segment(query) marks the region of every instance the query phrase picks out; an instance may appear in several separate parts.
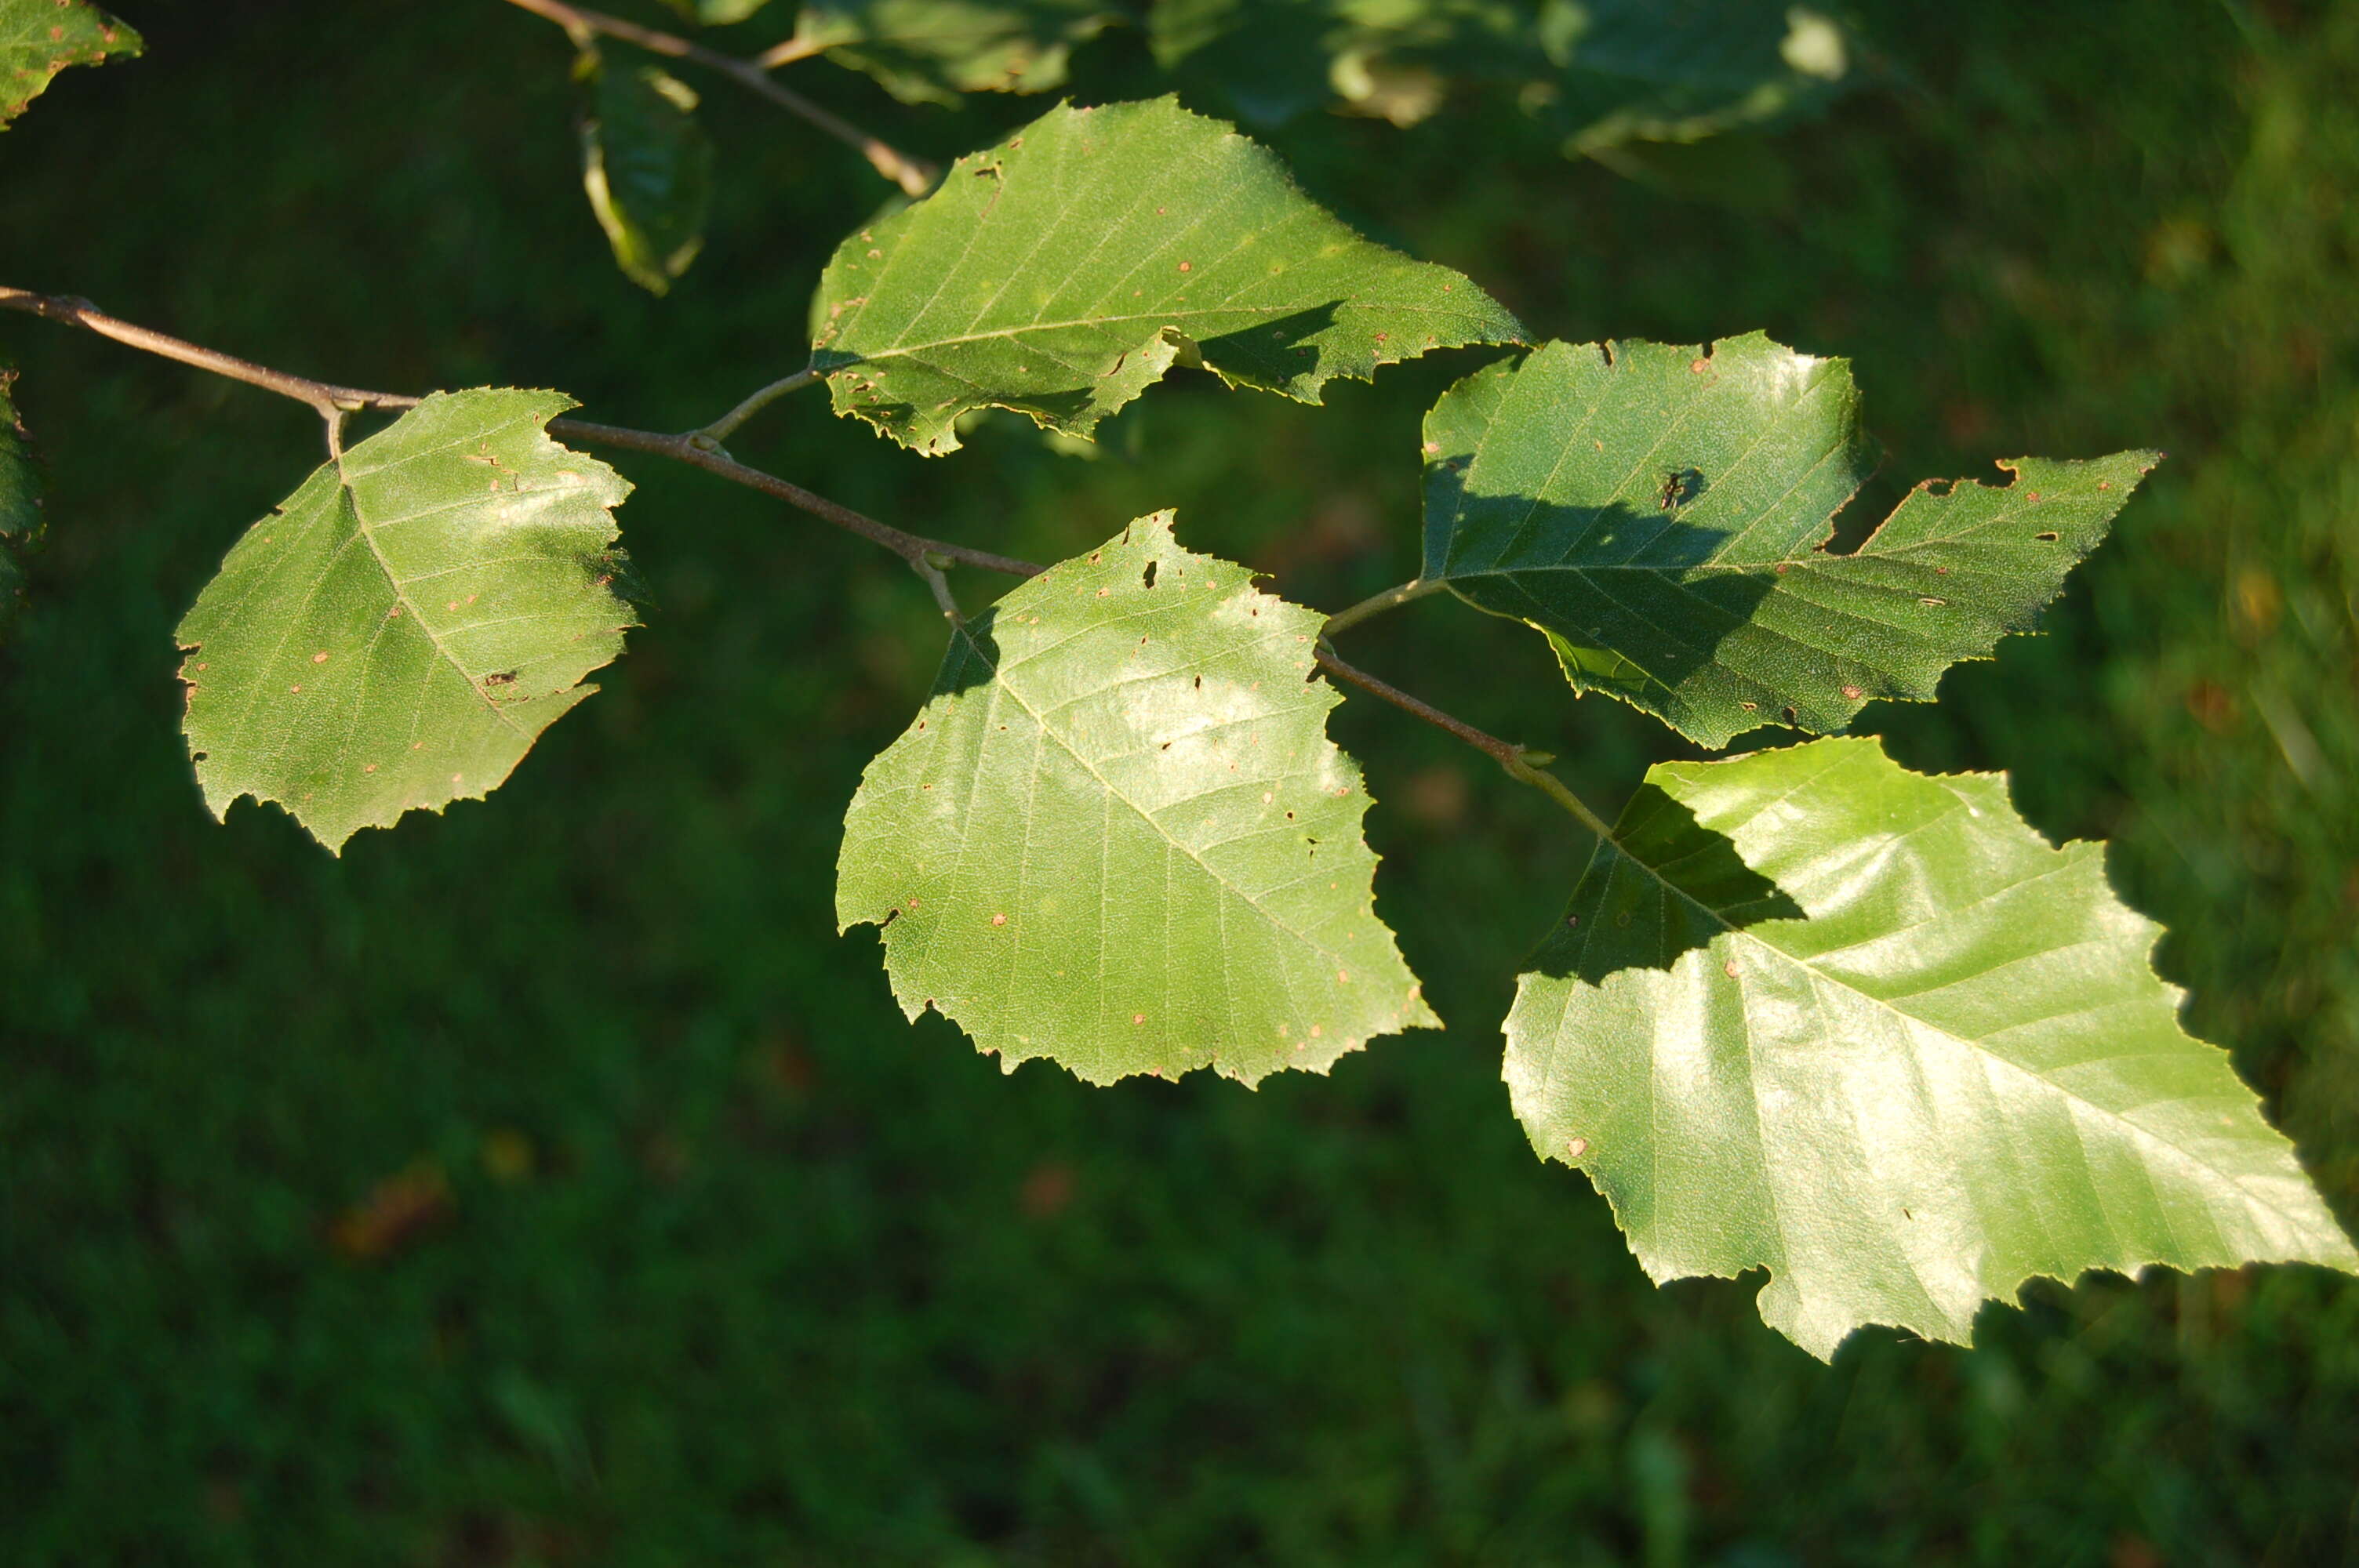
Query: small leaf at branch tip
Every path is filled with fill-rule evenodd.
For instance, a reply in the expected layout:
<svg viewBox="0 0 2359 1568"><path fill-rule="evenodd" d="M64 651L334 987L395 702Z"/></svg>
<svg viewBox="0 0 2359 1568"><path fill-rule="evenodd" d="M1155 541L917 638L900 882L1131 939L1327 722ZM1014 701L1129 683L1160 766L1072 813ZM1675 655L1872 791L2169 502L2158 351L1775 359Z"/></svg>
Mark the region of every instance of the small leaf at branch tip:
<svg viewBox="0 0 2359 1568"><path fill-rule="evenodd" d="M2097 844L2050 846L2015 815L2001 774L1919 775L1894 764L1875 741L1834 738L1717 762L1658 763L1592 860L1566 914L1519 980L1504 1069L1516 1113L1541 1153L1593 1141L1600 1152L1584 1164L1651 1279L1771 1271L1758 1303L1765 1320L1821 1359L1868 1323L1963 1344L1984 1301L2010 1299L2028 1278L2299 1260L2359 1272L2353 1248L2222 1053L2180 1032L2177 991L2156 979L2149 957L2158 929L2113 897Z"/></svg>
<svg viewBox="0 0 2359 1568"><path fill-rule="evenodd" d="M1332 687L1306 702L1282 647L1322 618L1256 589L1243 569L1180 546L1165 513L1144 517L1100 547L1027 580L954 636L932 699L904 737L871 763L847 816L838 886L839 924L847 929L923 878L928 904L885 925L886 965L897 997L957 995L942 1007L978 1044L1011 1061L1049 1056L1091 1083L1205 1067L1248 1084L1284 1067L1325 1071L1337 1055L1376 1035L1438 1024L1370 904L1375 860L1360 838L1365 798L1329 785L1357 772L1323 734ZM1288 1010L1317 1002L1339 1030L1294 1037ZM955 846L914 865L911 845ZM1268 830L1280 796L1290 802L1283 832ZM1125 878L1153 888L1153 896L1125 896ZM1304 880L1313 857L1334 876Z"/></svg>

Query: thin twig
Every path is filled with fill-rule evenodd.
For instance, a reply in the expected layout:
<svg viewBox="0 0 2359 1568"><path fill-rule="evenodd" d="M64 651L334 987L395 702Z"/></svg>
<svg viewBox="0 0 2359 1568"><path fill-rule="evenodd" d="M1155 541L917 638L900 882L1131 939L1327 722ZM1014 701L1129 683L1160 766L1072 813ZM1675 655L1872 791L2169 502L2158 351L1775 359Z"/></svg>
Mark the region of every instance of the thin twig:
<svg viewBox="0 0 2359 1568"><path fill-rule="evenodd" d="M1035 563L917 535L877 521L777 476L744 465L708 441L703 431L669 434L559 417L547 425L549 434L672 459L779 499L831 524L881 545L901 557L928 584L947 619L959 625L963 619L942 571L949 565L962 565L1027 579L1046 569ZM150 353L275 393L311 407L328 422L333 446L346 415L362 410L414 408L422 399L317 381L266 367L112 317L83 299L0 287L0 307L75 326ZM1488 734L1338 658L1322 640L1316 654L1318 666L1494 757L1512 777L1544 792L1598 837L1614 842L1612 829L1554 776L1538 765L1547 755ZM1331 619L1331 628L1430 590L1412 583Z"/></svg>
<svg viewBox="0 0 2359 1568"><path fill-rule="evenodd" d="M1599 838L1614 843L1612 828L1554 775L1535 763L1546 755L1493 736L1336 657L1332 650L1322 645L1316 655L1320 667L1451 735L1494 758L1511 777L1542 791Z"/></svg>
<svg viewBox="0 0 2359 1568"><path fill-rule="evenodd" d="M788 39L753 58L753 64L766 70L772 70L822 53L826 46L809 38L799 36Z"/></svg>
<svg viewBox="0 0 2359 1568"><path fill-rule="evenodd" d="M875 169L912 197L922 196L930 189L938 172L932 166L909 157L770 78L761 62L723 54L679 37L559 0L507 0L511 4L558 25L577 38L586 34L610 37L669 58L687 60L727 76L861 152Z"/></svg>
<svg viewBox="0 0 2359 1568"><path fill-rule="evenodd" d="M778 477L738 462L724 452L697 445L695 434L667 434L560 417L547 427L553 435L671 458L781 500L825 522L884 546L915 566L931 554L956 563L1027 578L1042 570L1038 565L898 530ZM419 398L316 381L266 367L112 317L84 300L0 287L0 307L76 326L150 353L275 393L310 406L332 422L349 413L368 409L405 409L418 406Z"/></svg>
<svg viewBox="0 0 2359 1568"><path fill-rule="evenodd" d="M549 422L549 433L599 444L668 457L782 500L819 519L882 545L916 567L930 553L955 563L1021 577L1034 576L1044 568L1036 564L911 534L875 520L783 479L737 461L726 453L698 445L697 433L666 434L560 417Z"/></svg>
<svg viewBox="0 0 2359 1568"><path fill-rule="evenodd" d="M723 443L741 427L774 401L819 379L816 370L806 369L777 380L751 394L729 412L693 433L695 437L717 446Z"/></svg>
<svg viewBox="0 0 2359 1568"><path fill-rule="evenodd" d="M1322 627L1321 637L1330 637L1364 621L1439 590L1445 585L1440 580L1413 579L1408 582L1383 591L1331 616Z"/></svg>
<svg viewBox="0 0 2359 1568"><path fill-rule="evenodd" d="M912 567L926 582L947 621L954 627L963 627L965 619L942 568L949 562L929 556L911 561Z"/></svg>
<svg viewBox="0 0 2359 1568"><path fill-rule="evenodd" d="M106 315L84 298L44 295L0 286L0 307L79 326L126 345L303 402L326 416L372 407L408 407L419 399L370 392L290 375Z"/></svg>

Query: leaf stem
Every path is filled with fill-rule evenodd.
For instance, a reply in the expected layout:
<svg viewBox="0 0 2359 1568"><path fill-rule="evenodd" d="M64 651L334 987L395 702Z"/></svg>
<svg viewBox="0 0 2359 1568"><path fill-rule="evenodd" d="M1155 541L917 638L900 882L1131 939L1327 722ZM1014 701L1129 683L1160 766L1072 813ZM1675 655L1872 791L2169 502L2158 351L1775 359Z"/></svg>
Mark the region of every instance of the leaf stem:
<svg viewBox="0 0 2359 1568"><path fill-rule="evenodd" d="M1492 757L1512 778L1541 791L1603 840L1615 842L1611 827L1554 775L1535 763L1548 759L1547 755L1495 737L1338 658L1322 641L1316 656L1320 667L1455 737Z"/></svg>
<svg viewBox="0 0 2359 1568"><path fill-rule="evenodd" d="M947 620L954 627L964 627L965 620L942 568L951 562L934 552L928 552L909 563L926 582Z"/></svg>
<svg viewBox="0 0 2359 1568"><path fill-rule="evenodd" d="M1362 622L1440 589L1445 585L1440 580L1414 579L1383 591L1331 616L1321 630L1321 638L1328 638Z"/></svg>
<svg viewBox="0 0 2359 1568"><path fill-rule="evenodd" d="M790 38L753 58L753 63L765 70L773 70L822 53L826 46L805 37Z"/></svg>
<svg viewBox="0 0 2359 1568"><path fill-rule="evenodd" d="M781 500L831 524L884 546L915 566L930 554L949 562L1028 578L1043 568L1035 564L908 533L882 523L777 476L739 462L725 452L698 444L696 433L669 434L559 417L547 427L552 435L671 458ZM0 287L0 307L76 326L153 354L269 391L308 406L331 421L364 409L404 409L416 406L421 399L316 381L266 367L109 316L86 300Z"/></svg>
<svg viewBox="0 0 2359 1568"><path fill-rule="evenodd" d="M0 308L13 309L78 326L134 348L273 392L306 404L325 417L371 407L408 407L419 399L375 393L295 376L147 329L101 312L89 300L69 296L48 296L0 286Z"/></svg>
<svg viewBox="0 0 2359 1568"><path fill-rule="evenodd" d="M767 384L750 395L727 413L691 434L690 438L717 448L740 427L771 403L818 380L817 370L807 368Z"/></svg>
<svg viewBox="0 0 2359 1568"><path fill-rule="evenodd" d="M913 198L926 194L939 172L931 164L908 157L886 143L771 79L765 60L780 54L783 46L760 59L749 59L723 54L679 37L559 0L507 0L510 4L558 25L574 38L585 33L613 38L669 58L687 60L726 76L862 153L874 168ZM788 55L771 63L783 63L800 55Z"/></svg>

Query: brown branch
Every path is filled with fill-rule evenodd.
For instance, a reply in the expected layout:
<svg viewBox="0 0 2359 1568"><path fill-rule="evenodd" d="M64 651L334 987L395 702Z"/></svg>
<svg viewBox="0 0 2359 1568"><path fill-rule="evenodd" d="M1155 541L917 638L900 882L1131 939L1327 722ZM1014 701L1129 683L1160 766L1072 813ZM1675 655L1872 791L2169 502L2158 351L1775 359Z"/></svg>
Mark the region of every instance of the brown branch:
<svg viewBox="0 0 2359 1568"><path fill-rule="evenodd" d="M134 348L268 390L307 404L332 421L335 415L373 407L413 407L419 399L370 392L290 375L106 315L84 298L44 295L0 286L0 307L79 326Z"/></svg>
<svg viewBox="0 0 2359 1568"><path fill-rule="evenodd" d="M931 165L909 157L770 78L765 62L783 63L802 54L775 51L755 61L723 54L684 38L559 0L507 0L511 4L561 27L578 40L592 35L613 38L669 58L687 60L726 76L861 152L875 169L912 197L922 196L930 189L938 172Z"/></svg>
<svg viewBox="0 0 2359 1568"><path fill-rule="evenodd" d="M736 461L701 432L669 434L559 417L547 425L551 435L672 459L778 499L821 520L891 549L924 579L950 620L962 620L940 569L953 563L1028 579L1046 569L1038 564L907 533L782 479ZM280 395L310 406L327 421L333 448L347 415L362 410L414 408L420 398L342 385L288 374L109 316L83 299L0 287L0 307L76 326L147 352ZM1322 640L1316 654L1318 666L1492 756L1512 777L1541 790L1598 836L1613 842L1612 829L1552 774L1535 764L1546 757L1477 729L1336 656ZM1395 601L1411 595L1383 595Z"/></svg>
<svg viewBox="0 0 2359 1568"><path fill-rule="evenodd" d="M1493 757L1511 777L1540 790L1601 838L1616 843L1611 827L1554 775L1537 764L1535 759L1545 761L1544 755L1495 737L1336 657L1324 644L1317 653L1317 663L1323 670L1379 697Z"/></svg>
<svg viewBox="0 0 2359 1568"><path fill-rule="evenodd" d="M886 546L923 573L929 555L955 563L1026 578L1042 570L1038 565L898 530L777 476L736 461L725 452L697 443L695 433L668 434L559 417L547 427L553 435L670 458L777 498L827 523ZM80 327L136 349L270 391L313 407L336 429L345 414L368 409L406 409L419 405L419 397L350 387L293 375L194 344L107 315L84 300L0 287L0 307Z"/></svg>

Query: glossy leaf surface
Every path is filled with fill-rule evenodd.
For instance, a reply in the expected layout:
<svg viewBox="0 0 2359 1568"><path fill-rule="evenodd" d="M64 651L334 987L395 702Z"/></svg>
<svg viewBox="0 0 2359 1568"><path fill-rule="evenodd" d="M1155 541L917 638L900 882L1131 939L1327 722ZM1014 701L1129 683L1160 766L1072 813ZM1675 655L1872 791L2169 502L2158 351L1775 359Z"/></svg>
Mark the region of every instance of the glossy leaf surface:
<svg viewBox="0 0 2359 1568"><path fill-rule="evenodd" d="M1321 1071L1375 1035L1436 1023L1372 903L1375 859L1361 837L1367 799L1357 767L1325 737L1325 716L1341 697L1310 674L1321 615L1256 590L1246 568L1182 548L1163 513L1024 583L955 634L933 695L911 728L869 765L847 816L837 885L840 925L881 924L892 988L909 1017L935 1007L1008 1065L1049 1056L1092 1083L1143 1073L1169 1077L1206 1065L1249 1084L1285 1067Z"/></svg>
<svg viewBox="0 0 2359 1568"><path fill-rule="evenodd" d="M405 812L484 795L505 780L542 730L593 690L581 677L619 654L631 609L614 591L614 508L631 487L607 466L554 443L542 427L572 403L557 392L481 389L434 395L324 467L242 537L178 629L188 701L184 728L207 805L221 816L241 795L280 803L332 850L362 827L389 826Z"/></svg>
<svg viewBox="0 0 2359 1568"><path fill-rule="evenodd" d="M1525 621L1547 635L1571 686L1623 697L1708 747L1767 722L1832 732L1878 697L1928 701L1951 663L1989 655L2001 635L2030 630L2071 568L2093 549L2158 455L2136 450L2090 461L2011 460L2012 485L1920 484L1854 553L1830 553L1834 517L1873 468L1856 431L1857 396L1844 362L1800 355L1755 333L1709 349L1626 341L1600 346L1549 343L1519 362L1492 366L1456 384L1428 416L1425 575L1487 611Z"/></svg>
<svg viewBox="0 0 2359 1568"><path fill-rule="evenodd" d="M10 395L17 372L0 362L0 640L4 642L21 610L25 590L21 556L37 542L42 530L41 485L26 434Z"/></svg>
<svg viewBox="0 0 2359 1568"><path fill-rule="evenodd" d="M2051 848L2015 815L2002 775L1922 776L1899 768L1870 740L1826 740L1722 762L1659 764L1582 878L1565 919L1523 977L1507 1027L1506 1082L1537 1152L1581 1167L1604 1195L1650 1278L1771 1271L1758 1301L1765 1321L1823 1358L1857 1326L1879 1323L1962 1344L1979 1306L2034 1277L2302 1260L2351 1270L2359 1259L2222 1052L2180 1032L2178 996L2148 966L2158 928L2113 897L2096 843Z"/></svg>
<svg viewBox="0 0 2359 1568"><path fill-rule="evenodd" d="M0 127L5 127L47 88L59 72L73 65L101 64L111 59L136 57L144 47L138 33L85 0L0 0Z"/></svg>
<svg viewBox="0 0 2359 1568"><path fill-rule="evenodd" d="M1116 13L1097 0L812 0L800 13L796 36L809 46L824 49L830 59L866 72L903 102L954 105L964 92L1039 92L1064 83L1071 49L1116 20Z"/></svg>
<svg viewBox="0 0 2359 1568"><path fill-rule="evenodd" d="M713 151L696 117L697 96L685 83L653 66L595 54L584 57L583 74L591 81L592 113L582 125L583 182L592 207L624 274L660 297L691 264L701 246L712 189Z"/></svg>
<svg viewBox="0 0 2359 1568"><path fill-rule="evenodd" d="M1436 348L1516 338L1516 321L1464 276L1364 241L1298 190L1276 158L1253 142L1166 99L1090 110L1058 107L996 147L959 160L934 195L852 237L836 254L820 285L813 364L827 374L837 411L859 416L900 443L930 454L957 448L953 421L965 411L996 406L1025 413L1044 427L1082 437L1177 364L1200 364L1227 382L1315 403L1328 380L1370 377L1377 367Z"/></svg>

